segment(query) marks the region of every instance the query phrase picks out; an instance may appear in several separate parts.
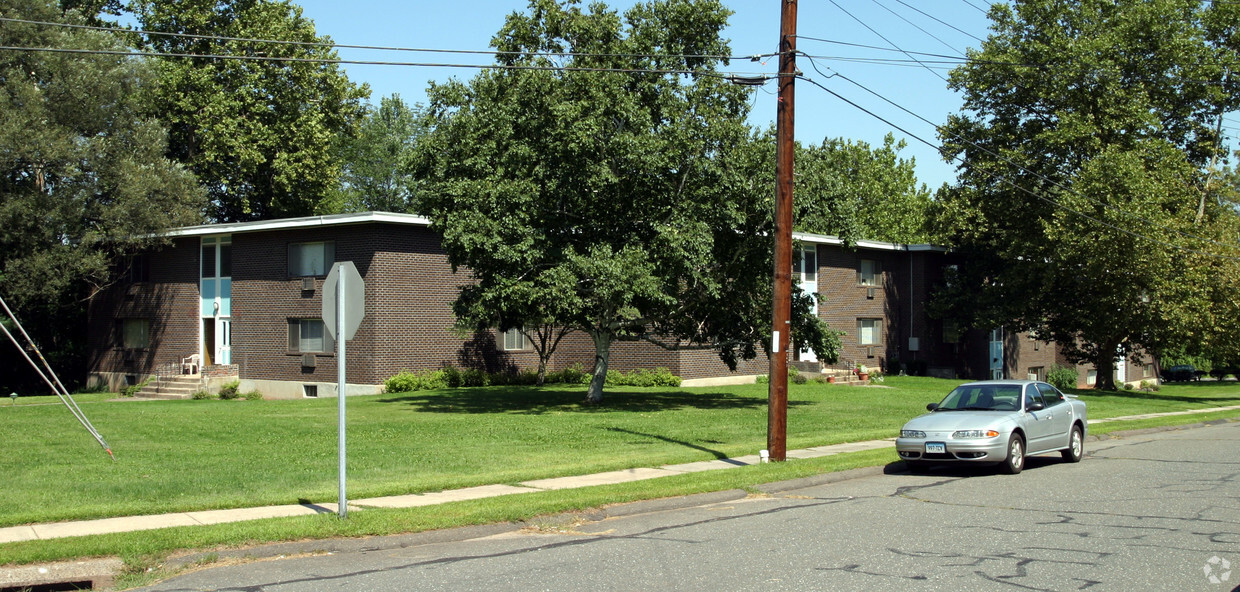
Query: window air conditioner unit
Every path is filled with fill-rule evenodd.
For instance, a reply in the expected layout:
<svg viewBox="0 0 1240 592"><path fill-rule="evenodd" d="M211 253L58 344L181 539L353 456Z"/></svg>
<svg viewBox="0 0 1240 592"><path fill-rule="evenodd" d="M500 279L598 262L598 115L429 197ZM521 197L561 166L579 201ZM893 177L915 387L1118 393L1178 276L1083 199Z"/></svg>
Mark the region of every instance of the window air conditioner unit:
<svg viewBox="0 0 1240 592"><path fill-rule="evenodd" d="M315 291L315 282L314 278L310 277L302 278L301 291Z"/></svg>
<svg viewBox="0 0 1240 592"><path fill-rule="evenodd" d="M876 288L871 287L867 289L867 299L872 300L875 298L876 294Z"/></svg>
<svg viewBox="0 0 1240 592"><path fill-rule="evenodd" d="M301 360L301 366L304 368L312 368L316 367L316 356L313 354L303 354Z"/></svg>

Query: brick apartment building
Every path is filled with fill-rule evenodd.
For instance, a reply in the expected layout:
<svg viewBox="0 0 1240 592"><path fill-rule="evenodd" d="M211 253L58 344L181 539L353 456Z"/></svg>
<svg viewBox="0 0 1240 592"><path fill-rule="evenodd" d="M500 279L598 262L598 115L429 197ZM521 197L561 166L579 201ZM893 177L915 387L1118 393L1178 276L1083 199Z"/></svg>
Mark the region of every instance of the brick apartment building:
<svg viewBox="0 0 1240 592"><path fill-rule="evenodd" d="M535 367L538 358L518 334L486 332L464 337L453 331L452 302L468 274L454 273L427 219L411 214L367 213L187 227L170 231L170 247L131 258L124 278L91 302L89 325L91 379L117 389L149 377L194 374L216 380L241 379L243 390L258 390L268 397L293 398L336 395L335 347L321 320L323 282L334 261L352 261L365 281L365 317L347 349L349 394L377 393L385 379L403 370L425 370L450 365L498 371ZM864 242L849 250L833 237L797 234L803 249L795 276L805 289L820 294L819 315L833 328L844 332L840 368L862 364L880 369L894 366L936 376L973 378L1042 376L1058 360L1054 346L999 332L964 332L929 316L924 306L953 256L940 247ZM645 342L614 343L609 367L619 370L664 367L688 381L749 379L768 370L765 358L742 363L732 372L710 351L669 351ZM594 358L589 338L575 333L564 340L551 361L553 370L579 363L588 370ZM821 366L809 351L794 353L800 368L813 371Z"/></svg>

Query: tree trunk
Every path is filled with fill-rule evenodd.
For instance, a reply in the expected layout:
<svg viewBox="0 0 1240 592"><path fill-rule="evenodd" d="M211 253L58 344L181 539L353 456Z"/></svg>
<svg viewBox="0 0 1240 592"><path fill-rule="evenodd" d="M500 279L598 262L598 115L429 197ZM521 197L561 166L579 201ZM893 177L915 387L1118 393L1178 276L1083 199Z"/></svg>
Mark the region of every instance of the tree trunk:
<svg viewBox="0 0 1240 592"><path fill-rule="evenodd" d="M1096 378L1095 389L1100 390L1116 390L1116 385L1114 380L1115 366L1115 352L1118 346L1118 343L1107 343L1099 346L1098 352L1094 361L1097 374Z"/></svg>
<svg viewBox="0 0 1240 592"><path fill-rule="evenodd" d="M595 362L591 381L589 385L585 404L596 405L601 403L607 373L610 345L613 337L610 332L600 331L590 333L596 349Z"/></svg>
<svg viewBox="0 0 1240 592"><path fill-rule="evenodd" d="M536 385L540 387L544 385L545 381L547 364L547 359L539 351L539 361L537 370Z"/></svg>

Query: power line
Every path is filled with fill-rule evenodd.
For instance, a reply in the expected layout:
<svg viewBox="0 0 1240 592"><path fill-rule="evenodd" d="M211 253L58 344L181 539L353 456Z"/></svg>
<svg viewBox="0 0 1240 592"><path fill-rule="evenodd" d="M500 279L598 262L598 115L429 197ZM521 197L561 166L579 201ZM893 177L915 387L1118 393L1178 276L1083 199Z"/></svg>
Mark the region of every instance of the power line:
<svg viewBox="0 0 1240 592"><path fill-rule="evenodd" d="M830 3L867 29L885 41L893 47L899 50L913 60L920 64L921 62L877 31L862 20L852 14L842 7L834 0L828 0ZM929 71L934 74L945 82L948 81L942 75L930 68L925 68Z"/></svg>
<svg viewBox="0 0 1240 592"><path fill-rule="evenodd" d="M1240 261L1240 257L1215 254L1165 242L1109 223L1090 215L1073 209L1028 189L1005 176L987 172L991 178L1005 183L1018 190L1058 208L1119 232L1167 247L1208 257ZM1101 202L1065 186L1043 175L1032 173L1037 177L1067 192L1078 196L1098 205L1134 219L1188 238L1192 238L1225 247L1233 246L1164 226L1112 205ZM884 118L835 92L811 78L801 77L805 81L814 85L844 102L916 140L921 142L941 153L940 146L923 138ZM867 91L894 106L935 127L938 131L943 132L940 127L926 119L839 73L834 73L826 77L839 77ZM1014 167L1027 173L1031 172L1020 165L968 140L953 136L952 139L961 140L993 156ZM959 162L959 156L952 159Z"/></svg>
<svg viewBox="0 0 1240 592"><path fill-rule="evenodd" d="M977 10L983 14L988 14L988 11L975 5L971 0L961 0L966 4L971 7Z"/></svg>
<svg viewBox="0 0 1240 592"><path fill-rule="evenodd" d="M336 43L236 37L229 36L166 32L137 29L124 29L112 27L30 20L0 17L0 22L4 22L100 31L114 33L133 33L150 36L162 36L213 41L225 41L342 49L376 50L381 51L458 54L473 55L509 55L539 57L609 57L632 58L682 58L730 60L755 60L776 55L774 53L749 56L732 56L705 54L641 54L570 52L529 52L486 50L468 50L340 44Z"/></svg>
<svg viewBox="0 0 1240 592"><path fill-rule="evenodd" d="M984 42L984 40L970 33L936 17L917 8L901 0L894 0L897 2L943 25L974 39L979 42Z"/></svg>
<svg viewBox="0 0 1240 592"><path fill-rule="evenodd" d="M127 50L105 50L39 47L0 46L0 50L138 57L194 58L247 61L355 65L366 65L418 67L466 68L479 69L614 73L709 76L723 78L768 77L772 76L761 72L725 72L665 69L585 67L581 66L547 66L422 62L404 62L268 56L158 52Z"/></svg>
<svg viewBox="0 0 1240 592"><path fill-rule="evenodd" d="M889 7L881 3L877 0L871 0L872 2L913 27L947 47L958 54L963 56L964 52L961 51L940 38L919 26L903 16L897 13Z"/></svg>

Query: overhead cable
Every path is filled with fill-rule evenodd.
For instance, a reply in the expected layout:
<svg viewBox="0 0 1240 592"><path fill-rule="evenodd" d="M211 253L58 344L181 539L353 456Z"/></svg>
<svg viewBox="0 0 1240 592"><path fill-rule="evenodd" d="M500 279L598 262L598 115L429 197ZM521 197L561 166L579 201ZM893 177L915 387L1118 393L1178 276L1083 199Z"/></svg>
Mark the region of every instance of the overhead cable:
<svg viewBox="0 0 1240 592"><path fill-rule="evenodd" d="M24 328L2 297L0 297L0 304L9 319L20 332L28 345L24 348L4 323L0 321L0 329L21 353L36 372L67 407L71 413L94 438L115 463L116 459L111 449L98 431L89 420L82 411L58 377L31 337L27 334ZM34 352L42 364L42 369L29 355L27 348Z"/></svg>
<svg viewBox="0 0 1240 592"><path fill-rule="evenodd" d="M150 36L163 36L214 41L222 41L256 43L339 49L352 49L403 52L438 53L476 55L508 55L542 57L596 57L659 58L668 57L701 59L736 60L750 60L773 56L777 54L762 54L755 56L696 54L640 54L572 52L538 52L483 50L466 50L342 44L337 43L300 41L167 32L44 21L40 21L0 17L0 22L8 22L101 31L115 33L133 33Z"/></svg>
<svg viewBox="0 0 1240 592"><path fill-rule="evenodd" d="M1240 260L1240 257L1216 254L1170 243L1132 231L1071 208L1031 190L1004 176L991 172L985 172L991 179L1005 183L1020 191L1060 209L1121 233L1166 247L1211 258L1231 260ZM819 88L840 100L924 144L941 152L940 146L921 137L846 98L811 78L801 76L799 78ZM1163 228L1184 236L1217 244L1224 247L1228 246L1221 243L1172 229ZM1083 197L1088 200L1092 199L1074 190L1067 188L1047 178L1035 174L1070 193ZM1096 202L1101 205L1127 215L1136 217L1136 215L1102 202ZM1030 172L1019 165L990 152L995 156L1023 171ZM989 152L983 147L967 142L980 149ZM834 76L849 80L837 72ZM1156 225L1148 220L1137 217L1142 221Z"/></svg>

